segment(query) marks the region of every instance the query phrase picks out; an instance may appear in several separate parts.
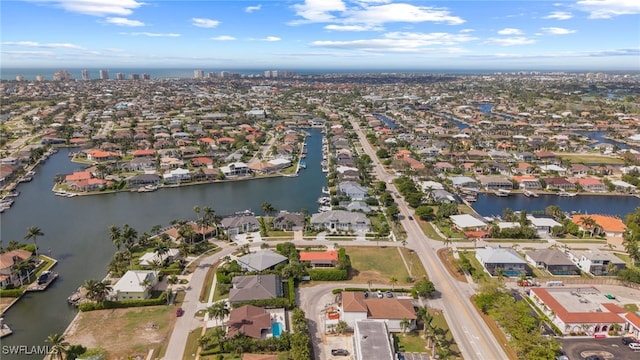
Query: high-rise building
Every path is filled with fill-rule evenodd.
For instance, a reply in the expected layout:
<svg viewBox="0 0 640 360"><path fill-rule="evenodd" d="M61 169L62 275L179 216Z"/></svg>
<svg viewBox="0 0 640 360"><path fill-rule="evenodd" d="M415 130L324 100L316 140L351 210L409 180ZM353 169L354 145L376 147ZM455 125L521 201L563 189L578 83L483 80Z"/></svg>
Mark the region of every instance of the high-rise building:
<svg viewBox="0 0 640 360"><path fill-rule="evenodd" d="M81 76L82 80L86 81L91 79L89 70L85 69L81 71Z"/></svg>
<svg viewBox="0 0 640 360"><path fill-rule="evenodd" d="M218 73L214 72L208 72L207 74L207 78L216 78L218 77Z"/></svg>
<svg viewBox="0 0 640 360"><path fill-rule="evenodd" d="M220 73L220 77L223 78L227 78L231 77L231 73L228 71L221 71Z"/></svg>
<svg viewBox="0 0 640 360"><path fill-rule="evenodd" d="M58 70L54 73L53 78L53 80L56 81L68 80L72 80L73 78L70 73L66 70Z"/></svg>
<svg viewBox="0 0 640 360"><path fill-rule="evenodd" d="M142 79L145 80L150 80L151 78L150 74L148 73L143 73L142 75Z"/></svg>
<svg viewBox="0 0 640 360"><path fill-rule="evenodd" d="M270 78L271 76L271 72L270 70L266 70L265 72L264 70L264 77L266 78Z"/></svg>
<svg viewBox="0 0 640 360"><path fill-rule="evenodd" d="M194 70L194 78L199 79L205 78L204 77L204 71L202 70Z"/></svg>
<svg viewBox="0 0 640 360"><path fill-rule="evenodd" d="M37 75L36 77L36 81L44 81L44 76L42 75Z"/></svg>
<svg viewBox="0 0 640 360"><path fill-rule="evenodd" d="M109 78L109 71L107 70L100 70L99 72L99 76L101 80L108 80Z"/></svg>
<svg viewBox="0 0 640 360"><path fill-rule="evenodd" d="M130 80L140 80L140 75L138 74L130 74L129 77Z"/></svg>
<svg viewBox="0 0 640 360"><path fill-rule="evenodd" d="M125 74L123 73L116 73L115 76L116 80L124 80L125 78Z"/></svg>

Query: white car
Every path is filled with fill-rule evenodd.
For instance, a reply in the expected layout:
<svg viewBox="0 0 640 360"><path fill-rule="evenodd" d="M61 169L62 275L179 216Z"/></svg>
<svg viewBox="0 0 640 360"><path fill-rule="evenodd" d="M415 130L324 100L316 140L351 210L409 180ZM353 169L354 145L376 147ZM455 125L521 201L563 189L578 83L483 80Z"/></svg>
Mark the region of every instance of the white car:
<svg viewBox="0 0 640 360"><path fill-rule="evenodd" d="M628 345L630 349L636 351L640 351L640 343L629 343L629 345Z"/></svg>

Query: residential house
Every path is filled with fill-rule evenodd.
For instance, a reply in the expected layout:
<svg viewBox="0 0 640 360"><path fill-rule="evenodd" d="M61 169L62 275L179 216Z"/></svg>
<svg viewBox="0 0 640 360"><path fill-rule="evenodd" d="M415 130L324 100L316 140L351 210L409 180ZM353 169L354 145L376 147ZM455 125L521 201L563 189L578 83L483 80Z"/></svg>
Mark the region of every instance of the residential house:
<svg viewBox="0 0 640 360"><path fill-rule="evenodd" d="M261 249L257 251L237 258L237 262L244 270L252 272L253 271L263 271L275 268L276 265L286 263L288 258L269 249Z"/></svg>
<svg viewBox="0 0 640 360"><path fill-rule="evenodd" d="M459 188L470 189L474 189L476 190L480 188L480 183L476 180L470 177L466 176L456 176L450 178L454 187Z"/></svg>
<svg viewBox="0 0 640 360"><path fill-rule="evenodd" d="M140 257L139 262L140 266L152 266L156 263L161 264L170 263L174 261L180 257L180 250L175 248L170 248L164 253L160 254L156 251L152 252L147 252Z"/></svg>
<svg viewBox="0 0 640 360"><path fill-rule="evenodd" d="M370 221L364 214L357 212L351 212L343 210L332 210L330 211L313 214L311 218L311 226L317 229L325 230L331 232L344 231L367 232L370 230Z"/></svg>
<svg viewBox="0 0 640 360"><path fill-rule="evenodd" d="M15 265L32 257L32 253L28 251L20 249L15 250L11 250L0 254L0 288L4 288L8 285L20 286L21 282L27 281L28 275L27 273L21 274L15 274L13 271Z"/></svg>
<svg viewBox="0 0 640 360"><path fill-rule="evenodd" d="M248 337L256 339L263 339L272 336L271 325L271 315L263 308L251 305L245 305L238 308L231 310L229 314L229 318L226 323L227 329L227 338L232 338L241 333Z"/></svg>
<svg viewBox="0 0 640 360"><path fill-rule="evenodd" d="M513 179L518 185L519 189L526 190L540 190L542 189L542 185L540 181L536 178L533 176L529 175L525 175L523 176L514 176Z"/></svg>
<svg viewBox="0 0 640 360"><path fill-rule="evenodd" d="M608 237L622 238L626 229L626 226L622 220L618 218L610 216L593 214L593 215L576 214L572 216L572 221L581 227L584 231L592 231L597 234L601 233ZM591 218L595 223L596 229L586 228L585 222L587 218Z"/></svg>
<svg viewBox="0 0 640 360"><path fill-rule="evenodd" d="M226 232L231 236L234 236L238 234L251 232L258 231L260 225L255 215L246 213L241 213L226 217L221 220L221 225Z"/></svg>
<svg viewBox="0 0 640 360"><path fill-rule="evenodd" d="M557 249L540 249L534 250L526 251L525 258L529 264L547 271L551 274L557 276L580 275L580 269L569 259L565 253Z"/></svg>
<svg viewBox="0 0 640 360"><path fill-rule="evenodd" d="M168 184L171 184L191 181L191 175L189 169L178 168L172 170L167 173L163 174L163 181Z"/></svg>
<svg viewBox="0 0 640 360"><path fill-rule="evenodd" d="M368 196L368 189L354 182L340 182L338 186L337 194L342 195L348 196L353 200L365 200Z"/></svg>
<svg viewBox="0 0 640 360"><path fill-rule="evenodd" d="M232 287L229 293L229 302L239 302L255 300L262 300L278 298L283 296L283 289L281 277L279 275L271 274L265 274L261 275L237 276L232 278Z"/></svg>
<svg viewBox="0 0 640 360"><path fill-rule="evenodd" d="M102 179L95 178L91 178L91 179L75 181L75 182L69 184L69 188L72 190L77 191L87 192L92 191L97 191L105 188L114 182Z"/></svg>
<svg viewBox="0 0 640 360"><path fill-rule="evenodd" d="M400 324L404 318L410 322L408 330L409 331L415 328L417 318L413 304L412 299L398 299L397 297L387 298L389 297L378 298L372 295L366 298L364 292L343 291L341 294L342 321L345 321L349 327L354 328L358 321L367 320L373 320L385 323L391 332L402 332Z"/></svg>
<svg viewBox="0 0 640 360"><path fill-rule="evenodd" d="M116 301L129 300L136 300L145 299L149 297L153 288L158 284L158 272L150 270L129 270L113 285L112 292L112 296Z"/></svg>
<svg viewBox="0 0 640 360"><path fill-rule="evenodd" d="M557 177L553 177L551 178L546 178L545 177L544 182L546 185L547 189L551 190L555 189L564 190L575 190L576 186L572 183L567 180L568 179Z"/></svg>
<svg viewBox="0 0 640 360"><path fill-rule="evenodd" d="M583 164L572 164L569 169L568 171L571 176L576 177L583 177L587 176L591 168Z"/></svg>
<svg viewBox="0 0 640 360"><path fill-rule="evenodd" d="M298 230L302 230L305 225L305 215L301 213L291 213L284 211L280 211L273 220L273 228L277 230L293 231Z"/></svg>
<svg viewBox="0 0 640 360"><path fill-rule="evenodd" d="M579 184L582 188L584 191L591 192L604 192L607 190L606 187L603 182L598 179L594 178L579 178L577 179L573 179L575 183Z"/></svg>
<svg viewBox="0 0 640 360"><path fill-rule="evenodd" d="M128 179L127 178L127 182L130 187L135 187L149 185L157 185L161 184L162 179L159 175L153 174L138 174L140 175L135 175Z"/></svg>
<svg viewBox="0 0 640 360"><path fill-rule="evenodd" d="M338 252L334 250L330 250L326 251L301 251L299 254L299 258L301 262L308 262L312 268L323 267L335 267L338 261Z"/></svg>
<svg viewBox="0 0 640 360"><path fill-rule="evenodd" d="M545 217L536 217L531 215L527 215L527 219L531 224L531 226L535 228L538 232L541 237L545 237L549 235L554 227L558 226L562 226L562 224L558 222L551 218Z"/></svg>
<svg viewBox="0 0 640 360"><path fill-rule="evenodd" d="M486 248L480 248L476 250L476 258L483 266L486 271L493 276L497 276L500 268L504 276L518 276L521 274L526 274L530 272L527 266L527 262L514 250L509 248L498 248L488 247Z"/></svg>
<svg viewBox="0 0 640 360"><path fill-rule="evenodd" d="M513 189L513 183L507 178L503 176L479 176L480 183L484 188L488 190L509 189Z"/></svg>
<svg viewBox="0 0 640 360"><path fill-rule="evenodd" d="M234 162L224 166L220 167L220 171L224 174L225 177L235 177L246 176L250 174L250 170L247 164L242 162Z"/></svg>
<svg viewBox="0 0 640 360"><path fill-rule="evenodd" d="M619 270L626 268L626 263L616 256L609 252L605 252L597 250L588 250L590 251L574 252L570 252L569 255L571 260L583 271L591 274L595 276L613 276Z"/></svg>
<svg viewBox="0 0 640 360"><path fill-rule="evenodd" d="M453 222L454 227L462 231L471 231L469 230L477 231L486 230L487 224L483 221L469 214L462 214L458 215L454 215L450 216L450 220Z"/></svg>

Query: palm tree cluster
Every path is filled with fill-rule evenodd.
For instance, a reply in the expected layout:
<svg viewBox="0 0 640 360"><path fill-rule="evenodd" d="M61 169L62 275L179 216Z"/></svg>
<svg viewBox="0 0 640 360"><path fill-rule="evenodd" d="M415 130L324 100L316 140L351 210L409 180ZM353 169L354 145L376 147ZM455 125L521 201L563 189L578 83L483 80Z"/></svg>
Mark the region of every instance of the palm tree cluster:
<svg viewBox="0 0 640 360"><path fill-rule="evenodd" d="M32 226L27 229L27 234L24 236L24 240L28 241L29 240L33 240L35 247L34 253L36 258L38 257L38 248L37 243L36 241L38 237L43 236L44 236L44 234L41 229L35 226Z"/></svg>
<svg viewBox="0 0 640 360"><path fill-rule="evenodd" d="M86 281L83 285L83 287L87 292L86 297L90 300L100 303L105 302L112 289L109 283L105 281L100 281L91 279Z"/></svg>
<svg viewBox="0 0 640 360"><path fill-rule="evenodd" d="M133 267L133 253L138 245L138 234L136 230L127 224L126 224L121 228L112 224L109 228L110 239L116 247L117 250L109 266L110 271L115 274L123 274L127 269L127 262L129 268ZM124 247L123 251L120 249Z"/></svg>

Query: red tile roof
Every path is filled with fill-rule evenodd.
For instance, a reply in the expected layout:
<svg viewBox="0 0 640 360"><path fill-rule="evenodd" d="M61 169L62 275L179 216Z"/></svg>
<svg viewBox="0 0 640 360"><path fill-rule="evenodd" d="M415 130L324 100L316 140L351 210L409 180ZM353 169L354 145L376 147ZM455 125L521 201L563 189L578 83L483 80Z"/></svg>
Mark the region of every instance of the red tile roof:
<svg viewBox="0 0 640 360"><path fill-rule="evenodd" d="M300 261L338 261L338 253L334 249L329 251L319 252L300 252Z"/></svg>
<svg viewBox="0 0 640 360"><path fill-rule="evenodd" d="M531 291L549 307L549 309L555 313L557 317L561 319L565 323L625 323L624 319L617 314L612 312L570 312L561 305L546 289L538 288L532 288Z"/></svg>

